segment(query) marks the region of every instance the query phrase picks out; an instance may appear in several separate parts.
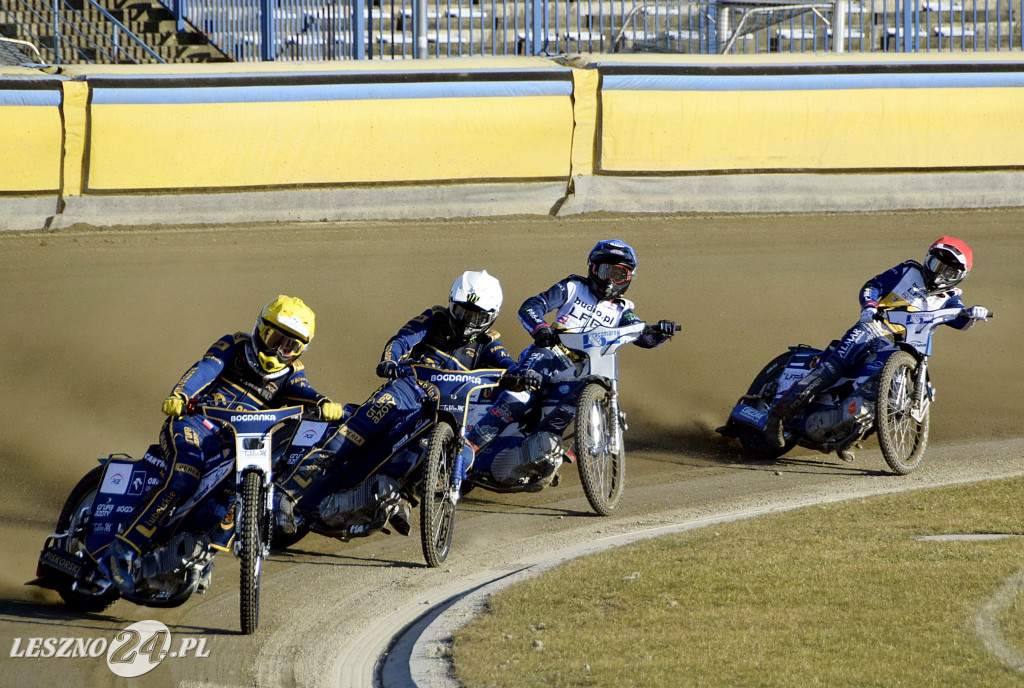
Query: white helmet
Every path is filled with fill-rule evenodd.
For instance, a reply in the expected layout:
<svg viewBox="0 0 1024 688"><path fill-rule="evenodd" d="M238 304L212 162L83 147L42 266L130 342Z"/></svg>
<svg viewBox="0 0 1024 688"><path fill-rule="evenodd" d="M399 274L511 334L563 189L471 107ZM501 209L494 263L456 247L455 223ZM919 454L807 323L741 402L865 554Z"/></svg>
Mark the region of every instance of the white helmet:
<svg viewBox="0 0 1024 688"><path fill-rule="evenodd" d="M448 309L452 327L456 334L470 338L487 330L495 321L501 308L503 296L499 281L484 270L465 272L455 281L450 291Z"/></svg>

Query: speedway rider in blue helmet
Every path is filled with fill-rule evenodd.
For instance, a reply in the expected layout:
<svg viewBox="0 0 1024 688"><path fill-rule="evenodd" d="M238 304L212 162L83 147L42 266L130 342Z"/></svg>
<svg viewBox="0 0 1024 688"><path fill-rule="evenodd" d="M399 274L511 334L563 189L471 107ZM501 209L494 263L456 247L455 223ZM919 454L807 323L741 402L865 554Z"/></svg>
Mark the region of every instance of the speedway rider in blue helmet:
<svg viewBox="0 0 1024 688"><path fill-rule="evenodd" d="M564 382L536 391L546 377L575 367L575 355L559 344L559 332L584 332L596 326L620 327L643 322L633 311L634 304L623 297L637 268L636 252L622 240L601 240L588 255L588 276L570 275L543 292L526 300L518 311L520 321L535 340L524 352L513 372L528 380L527 389L522 391L504 390L485 415L466 435L473 451L478 452L495 439L510 423L517 422L543 396L560 404L541 423L540 430L562 434L573 418L575 401L584 386L584 382ZM662 320L644 331L643 336L634 343L643 348L653 348L670 339L677 330L674 321ZM546 455L538 460L545 463L537 473L548 483L561 463L561 456ZM555 314L551 325L544 317L553 310Z"/></svg>
<svg viewBox="0 0 1024 688"><path fill-rule="evenodd" d="M824 354L815 367L793 385L776 401L771 410L767 435L770 441L781 448L785 442L783 428L811 399L817 391L828 387L838 380L861 359L873 352L888 347L904 338L904 326L889 324L885 314L891 310L927 311L955 307L963 308L962 291L956 286L967 277L973 265L973 252L965 242L955 237L943 236L929 247L923 264L913 260L908 260L870 279L862 288L859 294L861 313L859 320L846 333L835 348ZM974 306L965 310L964 315L946 324L956 329L965 330L988 317L988 310L981 306Z"/></svg>
<svg viewBox="0 0 1024 688"><path fill-rule="evenodd" d="M428 400L427 391L413 378L400 375L400 364L416 363L448 369L511 368L515 362L500 341L500 334L491 328L499 313L503 299L500 281L485 271L466 271L452 284L447 307L437 304L408 321L386 344L375 374L388 380L339 427L322 450L313 449L298 461L293 472L277 482L277 528L288 535L297 531L295 508L297 504L309 511L319 507L320 518L330 522L332 513L340 514L344 511L340 505L353 503L355 493L366 494L360 487L333 494L333 484L339 476L332 469L356 470L361 486L373 477L374 504L361 506L375 514L369 522L351 530L349 537L369 535L389 522L401 535L409 534L409 503L400 495L397 477L375 473L380 467L361 459L361 451L389 433L417 420ZM339 517L339 528L348 525Z"/></svg>
<svg viewBox="0 0 1024 688"><path fill-rule="evenodd" d="M161 406L167 416L160 434L160 445L168 465L164 482L151 493L126 529L114 539L104 560L114 582L124 594L134 591L137 556L146 549L155 531L173 512L177 506L187 501L198 489L208 457L219 454L225 441L219 427L202 415L187 415L189 399L203 397L203 405L244 410L261 410L301 404L310 409L319 408L322 419L339 419L344 408L311 388L299 358L314 336L316 315L301 299L280 294L263 308L251 333L240 332L223 336L182 377Z"/></svg>

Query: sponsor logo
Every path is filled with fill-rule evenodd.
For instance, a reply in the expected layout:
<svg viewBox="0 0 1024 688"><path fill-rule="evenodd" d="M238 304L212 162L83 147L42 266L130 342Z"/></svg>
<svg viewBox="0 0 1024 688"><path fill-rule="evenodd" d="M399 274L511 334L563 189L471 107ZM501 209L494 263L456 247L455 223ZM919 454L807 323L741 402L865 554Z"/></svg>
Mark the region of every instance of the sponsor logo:
<svg viewBox="0 0 1024 688"><path fill-rule="evenodd" d="M470 382L476 384L482 384L482 379L476 376L464 374L458 374L446 373L444 374L435 374L430 376L429 382L433 383L440 382L450 382L461 383Z"/></svg>
<svg viewBox="0 0 1024 688"><path fill-rule="evenodd" d="M193 658L204 659L211 656L206 646L206 638L187 636L182 637L176 642L167 627L159 621L143 620L132 624L117 632L111 640L105 637L84 638L80 637L14 637L9 658L98 659L105 656L108 667L112 673L120 677L131 678L146 674L167 658Z"/></svg>
<svg viewBox="0 0 1024 688"><path fill-rule="evenodd" d="M251 422L265 420L269 421L272 420L276 420L276 416L269 414L239 414L237 415L233 415L229 418L229 422L233 423L244 422Z"/></svg>
<svg viewBox="0 0 1024 688"><path fill-rule="evenodd" d="M106 503L96 505L94 508L94 516L99 519L107 518L114 510L115 506L109 498Z"/></svg>
<svg viewBox="0 0 1024 688"><path fill-rule="evenodd" d="M107 468L99 492L109 494L125 494L128 487L132 469L131 464L117 463L110 463Z"/></svg>
<svg viewBox="0 0 1024 688"><path fill-rule="evenodd" d="M339 428L339 432L342 436L351 441L357 446L362 446L366 439L351 429L346 425L344 425Z"/></svg>

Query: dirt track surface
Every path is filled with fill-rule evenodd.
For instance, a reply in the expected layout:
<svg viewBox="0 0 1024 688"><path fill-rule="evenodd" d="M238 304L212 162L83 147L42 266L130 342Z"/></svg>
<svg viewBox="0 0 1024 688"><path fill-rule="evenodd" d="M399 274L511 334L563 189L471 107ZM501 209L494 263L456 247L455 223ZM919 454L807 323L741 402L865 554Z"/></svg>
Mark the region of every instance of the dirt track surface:
<svg viewBox="0 0 1024 688"><path fill-rule="evenodd" d="M347 224L0 234L5 319L0 405L5 418L0 474L6 495L0 503L0 685L307 686L345 684L363 668L337 665L335 658L368 639L377 620L428 606L477 575L597 537L757 504L784 503L796 494L923 485L930 481L1003 475L1019 470L1020 442L991 442L1024 437L1016 393L1021 377L1023 210L1004 211L843 215L485 220L466 222ZM173 610L152 610L119 601L103 615L68 614L54 594L21 584L34 576L35 558L69 490L99 457L114 452L139 453L157 437L161 402L181 374L222 333L250 329L261 305L280 292L301 296L318 312L317 339L304 357L312 384L339 401L361 401L376 387L373 370L383 344L406 319L435 303L444 303L451 281L464 269L486 269L503 281L506 305L498 325L509 348L517 353L529 341L514 317L518 303L569 273L584 271L586 252L601 238L623 238L638 250L640 265L629 295L647 320L674 319L684 326L677 339L654 351L626 350L620 358L623 402L630 419L628 485L620 514L605 520L591 514L572 470L563 470L563 484L535 495L498 495L476 491L460 504L455 545L447 567L425 569L417 537L378 536L346 544L311 535L290 552L274 555L264 570L260 631L250 638L238 635L237 563L219 556L211 592ZM932 410L932 452L909 478L889 477L873 440L852 464L800 450L775 463L750 463L712 432L761 366L791 343L826 344L858 317L857 293L864 280L906 258L921 259L928 244L945 233L962 237L975 249L976 268L964 286L967 304L982 303L997 313L996 319L965 333L946 330L937 334L931 372L939 394ZM102 659L9 658L14 637L106 637L141 619L160 619L177 636L205 637L210 659L167 660L140 680L117 680Z"/></svg>

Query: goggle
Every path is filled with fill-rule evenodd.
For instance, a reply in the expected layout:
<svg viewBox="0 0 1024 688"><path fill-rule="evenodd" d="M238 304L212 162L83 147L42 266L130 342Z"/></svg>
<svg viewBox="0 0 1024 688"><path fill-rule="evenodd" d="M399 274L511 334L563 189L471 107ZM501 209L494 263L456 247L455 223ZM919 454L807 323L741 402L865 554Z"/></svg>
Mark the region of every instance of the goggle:
<svg viewBox="0 0 1024 688"><path fill-rule="evenodd" d="M451 308L451 312L454 317L465 325L471 328L481 328L489 325L493 318L493 313L479 308L461 303L454 303Z"/></svg>
<svg viewBox="0 0 1024 688"><path fill-rule="evenodd" d="M967 271L963 266L958 263L950 263L941 256L936 254L930 254L925 261L925 268L944 283L956 283L962 280L966 276Z"/></svg>
<svg viewBox="0 0 1024 688"><path fill-rule="evenodd" d="M287 334L275 327L264 324L260 330L260 338L266 353L272 352L278 357L284 360L295 358L303 351L305 344L302 340Z"/></svg>
<svg viewBox="0 0 1024 688"><path fill-rule="evenodd" d="M627 282L631 279L632 270L626 266L620 264L602 263L594 266L593 273L599 279L616 284L621 284Z"/></svg>

